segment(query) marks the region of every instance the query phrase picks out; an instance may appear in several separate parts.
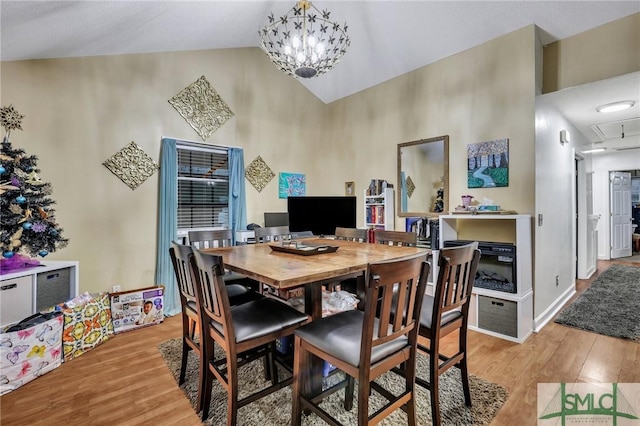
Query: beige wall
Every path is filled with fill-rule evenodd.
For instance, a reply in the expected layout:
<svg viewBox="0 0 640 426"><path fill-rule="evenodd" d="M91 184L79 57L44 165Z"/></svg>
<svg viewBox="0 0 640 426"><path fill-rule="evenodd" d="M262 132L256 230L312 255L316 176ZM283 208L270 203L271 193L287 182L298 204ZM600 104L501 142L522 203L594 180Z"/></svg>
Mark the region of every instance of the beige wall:
<svg viewBox="0 0 640 426"><path fill-rule="evenodd" d="M534 52L535 26L529 26L479 46L417 70L330 104L331 131L328 141L337 155L352 165L334 173L345 181L355 181L359 195L372 178L386 179L397 187L396 155L398 143L446 135L450 136L449 209L461 204L461 195L469 193L477 199L490 198L505 209L511 209L523 214L534 214L534 161L535 61ZM509 187L501 188L467 189L467 144L504 138L509 138L510 160ZM395 229L404 229L404 218L396 217Z"/></svg>
<svg viewBox="0 0 640 426"><path fill-rule="evenodd" d="M57 219L70 243L68 247L49 255L48 260L80 260L80 291L104 291L119 283L125 290L153 285L155 278L158 172L133 192L101 164L129 142L134 141L159 163L161 136L167 136L203 142L197 134L167 101L203 74L236 114L208 139L207 143L243 147L246 166L259 154L275 172L314 173L314 163L322 151L323 125L326 106L295 80L279 72L258 48L10 62L1 63L1 105L12 104L23 116L22 131L14 131L11 136L12 144L38 156L41 179L52 183L53 199L57 201ZM278 200L276 176L260 194L247 182L248 221L262 223L264 211L286 211L286 200ZM325 184L317 179L310 179L308 189L312 194Z"/></svg>
<svg viewBox="0 0 640 426"><path fill-rule="evenodd" d="M635 14L545 46L544 50L543 93L548 93L566 88L634 72L640 69L640 13Z"/></svg>
<svg viewBox="0 0 640 426"><path fill-rule="evenodd" d="M396 144L446 134L450 135L450 208L460 203L460 195L469 193L479 199L487 196L505 208L532 215L534 208L534 26L530 26L326 106L322 103L292 78L279 72L257 48L49 60L6 62L1 63L1 105L13 104L25 117L22 130L12 133L12 144L40 157L41 178L53 184L53 197L57 202L57 218L71 242L68 248L49 255L51 259L80 260L80 291L104 291L119 283L125 290L150 285L154 282L156 247L158 173L133 192L101 164L118 150L133 140L158 162L162 135L198 141L199 137L166 101L203 74L237 115L207 139L207 143L242 147L246 166L259 154L275 172L306 173L308 195L344 195L344 181L354 181L359 204L365 187L373 177L396 183ZM466 184L466 144L504 137L510 138L510 185L506 188L468 190ZM248 221L262 223L263 211L285 211L287 202L277 198L277 177L260 194L247 182ZM404 220L396 218L396 229L404 229ZM358 224L363 224L363 209L358 208Z"/></svg>

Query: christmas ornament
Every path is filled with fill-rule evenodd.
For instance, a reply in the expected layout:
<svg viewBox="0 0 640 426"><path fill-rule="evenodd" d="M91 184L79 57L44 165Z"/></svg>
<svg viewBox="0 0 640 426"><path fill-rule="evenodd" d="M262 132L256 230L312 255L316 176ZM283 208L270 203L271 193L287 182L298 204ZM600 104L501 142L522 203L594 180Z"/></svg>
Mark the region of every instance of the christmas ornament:
<svg viewBox="0 0 640 426"><path fill-rule="evenodd" d="M4 174L6 171L5 167L4 167L0 165L0 174Z"/></svg>
<svg viewBox="0 0 640 426"><path fill-rule="evenodd" d="M22 225L23 229L28 230L32 228L32 223L30 222L26 222Z"/></svg>
<svg viewBox="0 0 640 426"><path fill-rule="evenodd" d="M47 225L39 222L34 224L33 223L32 229L33 231L38 233L43 232L47 229Z"/></svg>
<svg viewBox="0 0 640 426"><path fill-rule="evenodd" d="M5 192L19 189L19 188L13 185L9 184L9 182L7 181L5 182L0 182L0 195L5 193Z"/></svg>
<svg viewBox="0 0 640 426"><path fill-rule="evenodd" d="M38 253L41 257L45 257L49 252L47 250L43 249L44 250L40 250Z"/></svg>
<svg viewBox="0 0 640 426"><path fill-rule="evenodd" d="M26 183L33 185L43 185L45 184L37 174L35 171L33 171L27 176Z"/></svg>
<svg viewBox="0 0 640 426"><path fill-rule="evenodd" d="M24 115L19 114L14 108L12 104L7 107L0 108L0 125L9 133L11 130L16 129L22 130L21 126L21 122L24 117Z"/></svg>
<svg viewBox="0 0 640 426"><path fill-rule="evenodd" d="M5 251L7 252L3 252L3 257L8 259L14 256L15 253L12 251Z"/></svg>
<svg viewBox="0 0 640 426"><path fill-rule="evenodd" d="M22 204L26 202L26 198L24 196L20 195L21 196L16 197L15 201L19 204Z"/></svg>
<svg viewBox="0 0 640 426"><path fill-rule="evenodd" d="M49 234L50 235L54 237L58 235L58 231L56 229L52 228L50 228L48 232Z"/></svg>

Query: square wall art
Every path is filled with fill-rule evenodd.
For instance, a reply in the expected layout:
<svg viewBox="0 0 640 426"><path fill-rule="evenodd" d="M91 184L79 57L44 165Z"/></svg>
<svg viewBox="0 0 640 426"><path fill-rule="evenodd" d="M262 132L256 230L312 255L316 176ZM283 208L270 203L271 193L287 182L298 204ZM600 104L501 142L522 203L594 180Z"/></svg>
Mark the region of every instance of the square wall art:
<svg viewBox="0 0 640 426"><path fill-rule="evenodd" d="M468 188L508 187L508 177L509 159L508 138L495 140L484 142L469 144L467 149L468 163Z"/></svg>
<svg viewBox="0 0 640 426"><path fill-rule="evenodd" d="M279 198L286 198L290 196L302 196L306 195L306 182L304 174L291 173L287 173L281 172L279 175Z"/></svg>

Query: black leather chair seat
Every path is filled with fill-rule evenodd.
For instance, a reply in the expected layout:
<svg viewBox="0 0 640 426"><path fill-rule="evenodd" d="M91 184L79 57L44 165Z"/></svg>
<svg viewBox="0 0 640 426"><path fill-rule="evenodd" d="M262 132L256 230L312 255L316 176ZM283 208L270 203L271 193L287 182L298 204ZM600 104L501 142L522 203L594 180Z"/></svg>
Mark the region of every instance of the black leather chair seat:
<svg viewBox="0 0 640 426"><path fill-rule="evenodd" d="M319 349L354 366L359 367L363 324L364 318L364 312L357 310L352 310L339 313L308 324L297 329L295 333ZM372 364L405 347L409 343L407 337L403 336L373 348L371 356L371 364ZM374 335L377 334L379 320L375 319L374 330Z"/></svg>
<svg viewBox="0 0 640 426"><path fill-rule="evenodd" d="M233 324L236 335L236 343L257 338L261 336L266 335L293 325L301 323L307 320L307 316L294 308L288 305L268 297L261 296L261 299L234 306L231 312ZM215 321L211 321L211 325L219 332L223 335L222 325Z"/></svg>
<svg viewBox="0 0 640 426"><path fill-rule="evenodd" d="M432 324L432 317L433 311L434 297L425 294L423 298L422 308L421 312L420 321L420 325L430 329ZM449 311L442 315L441 327L461 317L462 315L459 309L455 310Z"/></svg>
<svg viewBox="0 0 640 426"><path fill-rule="evenodd" d="M226 288L229 299L230 306L234 307L248 302L261 299L266 297L239 284L228 284ZM196 308L194 300L187 300L187 308L197 314Z"/></svg>

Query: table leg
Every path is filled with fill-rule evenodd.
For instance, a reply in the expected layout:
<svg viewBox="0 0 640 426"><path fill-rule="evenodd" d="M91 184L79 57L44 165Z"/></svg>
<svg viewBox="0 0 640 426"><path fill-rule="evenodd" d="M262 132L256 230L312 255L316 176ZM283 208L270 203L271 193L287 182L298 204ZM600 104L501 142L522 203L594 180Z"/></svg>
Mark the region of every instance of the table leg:
<svg viewBox="0 0 640 426"><path fill-rule="evenodd" d="M309 354L309 358L306 363L309 367L308 375L309 380L305 381L308 386L301 390L305 396L317 395L322 392L322 378L323 360ZM304 295L305 303L305 313L311 316L312 321L322 318L322 286L320 282L311 284L305 286L305 291Z"/></svg>

